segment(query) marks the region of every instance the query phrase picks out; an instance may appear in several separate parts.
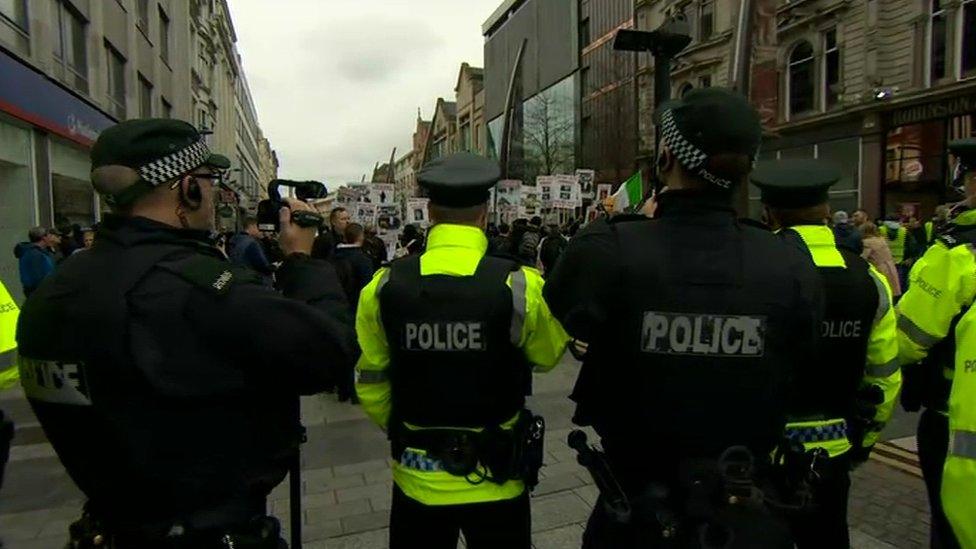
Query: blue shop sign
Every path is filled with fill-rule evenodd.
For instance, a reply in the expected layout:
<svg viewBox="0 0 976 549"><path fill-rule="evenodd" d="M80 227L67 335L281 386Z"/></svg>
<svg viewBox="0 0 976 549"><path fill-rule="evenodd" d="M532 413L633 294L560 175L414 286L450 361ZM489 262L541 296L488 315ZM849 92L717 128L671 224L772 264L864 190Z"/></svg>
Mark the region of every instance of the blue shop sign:
<svg viewBox="0 0 976 549"><path fill-rule="evenodd" d="M60 84L43 74L24 64L4 51L0 49L0 110L68 139L89 147L95 140L100 132L116 123L112 118L65 89Z"/></svg>

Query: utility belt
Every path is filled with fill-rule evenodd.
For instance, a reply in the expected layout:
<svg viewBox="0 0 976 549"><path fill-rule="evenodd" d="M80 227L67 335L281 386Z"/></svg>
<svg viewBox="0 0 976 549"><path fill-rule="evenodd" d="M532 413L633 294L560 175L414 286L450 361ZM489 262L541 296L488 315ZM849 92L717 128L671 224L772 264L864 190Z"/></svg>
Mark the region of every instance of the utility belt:
<svg viewBox="0 0 976 549"><path fill-rule="evenodd" d="M230 527L194 530L187 528L182 522L173 522L169 527L154 531L143 529L133 531L111 527L101 518L86 508L81 518L69 526L69 543L66 549L283 549L288 547L281 538L281 526L276 518L269 516L258 516L239 525Z"/></svg>
<svg viewBox="0 0 976 549"><path fill-rule="evenodd" d="M543 463L545 423L544 418L522 409L511 431L496 425L477 431L458 429L427 429L411 430L400 424L395 433L391 432L392 457L404 466L423 471L444 471L452 475L462 477L474 485L487 481L500 485L512 480L522 480L530 490L538 484L538 473Z"/></svg>

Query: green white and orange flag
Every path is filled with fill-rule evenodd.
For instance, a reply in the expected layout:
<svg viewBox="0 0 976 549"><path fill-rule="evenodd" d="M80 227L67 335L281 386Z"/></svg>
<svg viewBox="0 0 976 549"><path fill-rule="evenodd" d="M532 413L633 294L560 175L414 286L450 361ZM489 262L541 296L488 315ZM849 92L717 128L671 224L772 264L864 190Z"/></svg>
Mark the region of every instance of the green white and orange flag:
<svg viewBox="0 0 976 549"><path fill-rule="evenodd" d="M615 212L623 212L630 208L636 207L641 201L643 197L643 189L641 173L637 172L621 185L618 190L613 196L613 207Z"/></svg>

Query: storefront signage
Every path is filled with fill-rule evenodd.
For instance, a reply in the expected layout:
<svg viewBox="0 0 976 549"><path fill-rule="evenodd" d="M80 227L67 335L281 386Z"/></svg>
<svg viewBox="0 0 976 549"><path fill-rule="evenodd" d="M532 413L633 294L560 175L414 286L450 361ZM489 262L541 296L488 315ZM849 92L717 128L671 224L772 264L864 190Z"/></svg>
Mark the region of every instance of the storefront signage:
<svg viewBox="0 0 976 549"><path fill-rule="evenodd" d="M85 146L90 146L102 131L116 122L97 109L66 90L53 80L25 65L0 49L0 103L0 110L60 136Z"/></svg>
<svg viewBox="0 0 976 549"><path fill-rule="evenodd" d="M976 113L976 94L917 105L893 111L890 118L891 127L895 127L913 124L930 120L962 115Z"/></svg>

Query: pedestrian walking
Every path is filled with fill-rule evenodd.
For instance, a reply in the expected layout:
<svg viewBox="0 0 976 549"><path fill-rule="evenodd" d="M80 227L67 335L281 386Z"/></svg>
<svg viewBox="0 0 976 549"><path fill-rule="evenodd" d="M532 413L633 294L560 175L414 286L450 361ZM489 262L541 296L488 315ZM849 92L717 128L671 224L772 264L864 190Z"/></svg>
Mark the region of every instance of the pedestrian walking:
<svg viewBox="0 0 976 549"><path fill-rule="evenodd" d="M823 221L829 217L829 188L841 179L841 172L832 165L816 160L771 161L758 166L750 178L761 191L761 199L772 227L789 244L805 250L821 276L825 300L819 352L822 358L813 369L798 369L795 375L796 392L788 406L787 439L802 444L808 455L820 452L823 458L817 464L817 481L812 487L812 511L791 517L791 529L798 549L850 548L850 536L847 516L851 469L866 461L883 428L891 416L901 384L895 314L891 290L884 276L836 237L837 224L846 223L846 214L839 220L837 215L833 231Z"/></svg>
<svg viewBox="0 0 976 549"><path fill-rule="evenodd" d="M573 396L578 406L574 420L597 430L610 468L632 508L629 519L609 510L605 493L598 499L583 537L583 547L697 547L699 535L718 536L734 548L793 548L788 525L759 502L729 497L717 474L735 456L754 463L739 481L763 489L770 482L768 457L782 439L794 368L813 367L819 321L820 283L809 258L768 231L739 221L731 202L739 186L744 184L759 149L762 133L759 115L743 96L724 88L705 88L663 105L654 116L663 133L662 151L657 161L659 176L668 189L658 196L654 220L641 215L618 216L606 223L592 223L572 240L546 283L545 298L572 337L589 344Z"/></svg>
<svg viewBox="0 0 976 549"><path fill-rule="evenodd" d="M286 257L278 275L279 293L263 285L255 273L232 264L210 244L216 190L229 159L210 152L202 134L185 121L137 118L103 130L91 151L92 184L113 209L103 220L97 246L66 263L32 294L24 304L17 333L22 384L33 409L67 471L87 498L82 518L70 527L70 546L121 549L173 547L281 549L279 522L267 515L267 495L282 480L300 445L298 395L317 392L353 358L351 327L335 320L346 305L331 266L308 258L316 231L291 223L291 212L312 207L292 199L280 213L280 241Z"/></svg>
<svg viewBox="0 0 976 549"><path fill-rule="evenodd" d="M54 271L56 264L56 259L50 248L55 245L56 236L53 231L42 227L34 227L28 231L28 241L17 244L14 249L14 255L18 260L19 274L24 296L30 296L42 282L46 278Z"/></svg>
<svg viewBox="0 0 976 549"><path fill-rule="evenodd" d="M896 266L886 239L882 237L876 225L871 222L864 222L859 229L862 235L862 244L864 249L861 255L885 277L892 291L893 297L897 299L902 295L902 291Z"/></svg>
<svg viewBox="0 0 976 549"><path fill-rule="evenodd" d="M390 525L390 545L393 549L423 547L438 549L457 546L459 530L470 548L530 548L531 525L527 485L533 485L542 457L542 421L525 409L525 388L533 367L542 372L556 366L569 339L542 299L542 279L535 270L520 267L515 261L486 256L488 243L485 231L489 190L501 178L498 164L466 152L434 159L418 175L418 183L428 191L432 225L425 254L406 257L379 271L361 295L356 326L363 354L357 367L357 390L365 412L390 435L394 483Z"/></svg>
<svg viewBox="0 0 976 549"><path fill-rule="evenodd" d="M976 139L952 142L949 149L961 161L954 185L965 193L966 200L954 209L955 214L946 230L919 260L912 271L912 283L898 304L899 348L907 377L903 405L911 412L926 407L919 420L917 437L919 458L928 494L931 513L931 546L937 549L976 546L976 518L973 514L976 504L973 495L976 439L973 409L964 399L972 399L972 371L968 358L976 349L976 332L972 327L973 310L971 306L976 298L976 256L971 252L976 244L976 179L972 171L976 166Z"/></svg>

